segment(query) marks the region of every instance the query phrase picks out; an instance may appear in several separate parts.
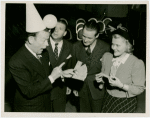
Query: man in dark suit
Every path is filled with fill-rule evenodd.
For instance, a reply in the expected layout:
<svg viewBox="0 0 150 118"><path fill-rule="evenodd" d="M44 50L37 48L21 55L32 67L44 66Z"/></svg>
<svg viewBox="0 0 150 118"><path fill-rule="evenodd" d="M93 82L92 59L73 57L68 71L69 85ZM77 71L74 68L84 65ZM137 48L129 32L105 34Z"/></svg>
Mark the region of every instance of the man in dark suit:
<svg viewBox="0 0 150 118"><path fill-rule="evenodd" d="M103 41L99 39L97 39L99 35L98 33L99 31L99 27L97 23L93 20L91 20L86 23L83 28L83 35L82 37L83 41L75 43L73 47L73 57L72 57L74 65L75 65L77 61L80 61L84 63L82 64L86 64L88 71L87 77L86 78L84 82L82 87L79 89L79 84L74 82L75 89L79 91L74 92L76 93L77 96L79 93L80 103L80 112L100 112L101 110L103 99L104 93L104 89L100 90L95 80L95 74L101 72L101 60L100 60L105 52L107 52L110 50L110 46L106 43Z"/></svg>
<svg viewBox="0 0 150 118"><path fill-rule="evenodd" d="M46 28L41 18L33 4L28 4L27 7L26 11L27 9L26 15L27 13L26 26L26 31L28 34L27 39L25 43L11 58L9 62L9 68L12 75L16 83L16 88L14 100L14 104L13 111L18 112L44 112L51 111L50 96L50 90L51 90L56 79L60 77L62 73L62 69L61 69L64 64L64 63L54 69L53 70L50 75L49 68L49 60L46 55L47 53L46 52L42 54L43 49L45 49L48 44L48 40L50 33L46 30L44 29ZM33 20L35 17L36 21Z"/></svg>
<svg viewBox="0 0 150 118"><path fill-rule="evenodd" d="M66 40L65 40L62 38L66 35L67 31L68 22L63 18L59 19L54 30L52 33L52 34L48 41L49 43L49 47L48 45L47 49L49 53L50 68L51 70L62 63L63 62L65 62L65 64L62 69L62 70L71 68L72 64L71 66L70 56L71 57L72 44ZM53 86L53 89L51 90L51 94L52 108L54 112L65 112L66 100L66 86L64 82L64 78L60 78L56 80Z"/></svg>
<svg viewBox="0 0 150 118"><path fill-rule="evenodd" d="M41 31L37 33L36 32L35 36L28 36L28 38L24 46L20 48L18 52L13 55L9 62L9 67L10 71L12 74L14 79L17 84L14 101L14 111L29 112L33 112L35 111L40 112L45 111L49 111L51 110L50 101L50 91L52 88L52 83L61 75L59 71L61 71L61 68L62 64L60 67L56 67L52 73L50 75L49 68L49 61L46 57L45 59L46 51L42 56L40 60L39 60L37 56L41 54L43 49L48 45L47 39L49 38L49 32L43 31Z"/></svg>

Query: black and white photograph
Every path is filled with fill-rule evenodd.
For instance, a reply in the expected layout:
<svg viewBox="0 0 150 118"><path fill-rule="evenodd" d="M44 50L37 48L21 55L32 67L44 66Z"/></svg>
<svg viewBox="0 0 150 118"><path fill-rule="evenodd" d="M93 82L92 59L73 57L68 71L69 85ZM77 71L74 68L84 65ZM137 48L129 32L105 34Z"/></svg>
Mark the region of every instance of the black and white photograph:
<svg viewBox="0 0 150 118"><path fill-rule="evenodd" d="M150 115L148 112L149 105L149 98L148 89L149 83L147 71L148 67L147 64L148 53L147 55L148 41L149 1L136 1L128 2L124 1L120 2L112 1L83 1L66 2L44 1L21 2L15 1L11 2L1 1L1 7L2 11L1 20L1 38L2 36L1 45L1 60L1 74L3 74L1 81L1 117L7 116L9 117L14 116L18 117L27 115L32 116L58 116L62 113L62 116L93 116L101 117L110 115L111 117L116 116L122 117L126 115L131 117L136 116L145 117Z"/></svg>

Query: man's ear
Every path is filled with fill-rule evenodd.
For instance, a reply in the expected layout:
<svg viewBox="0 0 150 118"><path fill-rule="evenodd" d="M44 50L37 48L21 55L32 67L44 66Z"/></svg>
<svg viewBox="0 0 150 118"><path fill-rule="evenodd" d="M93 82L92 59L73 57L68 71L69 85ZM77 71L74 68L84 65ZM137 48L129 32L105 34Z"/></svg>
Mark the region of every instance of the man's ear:
<svg viewBox="0 0 150 118"><path fill-rule="evenodd" d="M99 32L96 36L97 39L99 36Z"/></svg>
<svg viewBox="0 0 150 118"><path fill-rule="evenodd" d="M34 36L29 36L28 39L28 40L31 45L34 41Z"/></svg>
<svg viewBox="0 0 150 118"><path fill-rule="evenodd" d="M65 36L67 33L67 31L65 31L63 36Z"/></svg>

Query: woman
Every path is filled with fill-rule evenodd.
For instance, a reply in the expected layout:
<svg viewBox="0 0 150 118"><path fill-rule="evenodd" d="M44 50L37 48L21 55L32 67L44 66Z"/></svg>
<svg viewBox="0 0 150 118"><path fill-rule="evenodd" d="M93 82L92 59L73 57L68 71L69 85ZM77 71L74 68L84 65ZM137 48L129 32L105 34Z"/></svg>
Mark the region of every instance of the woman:
<svg viewBox="0 0 150 118"><path fill-rule="evenodd" d="M144 91L145 87L145 67L143 61L139 59L133 55L132 54L133 49L131 44L131 40L127 31L126 31L122 28L118 28L118 29L112 32L112 45L111 47L113 51L113 55L110 53L106 53L103 55L102 62L102 73L97 74L96 77L96 81L101 83L101 82L106 84L107 91L104 99L104 103L102 108L102 112L105 113L128 113L135 112L136 108L137 102L136 96L140 94ZM100 84L100 88L102 88L102 84Z"/></svg>

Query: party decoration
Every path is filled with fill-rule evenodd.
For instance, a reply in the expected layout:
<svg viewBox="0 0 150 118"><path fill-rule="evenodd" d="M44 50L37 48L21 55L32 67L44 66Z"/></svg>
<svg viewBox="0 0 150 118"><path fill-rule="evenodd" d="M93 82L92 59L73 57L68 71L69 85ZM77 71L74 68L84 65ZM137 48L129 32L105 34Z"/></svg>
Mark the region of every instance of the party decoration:
<svg viewBox="0 0 150 118"><path fill-rule="evenodd" d="M32 33L41 31L45 29L46 27L44 24L44 23L41 17L33 4L34 3L27 3L26 6L26 32Z"/></svg>
<svg viewBox="0 0 150 118"><path fill-rule="evenodd" d="M51 29L55 27L57 23L57 19L54 15L50 14L46 15L43 19L44 23L47 28Z"/></svg>

